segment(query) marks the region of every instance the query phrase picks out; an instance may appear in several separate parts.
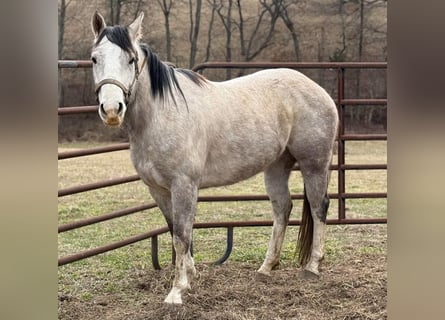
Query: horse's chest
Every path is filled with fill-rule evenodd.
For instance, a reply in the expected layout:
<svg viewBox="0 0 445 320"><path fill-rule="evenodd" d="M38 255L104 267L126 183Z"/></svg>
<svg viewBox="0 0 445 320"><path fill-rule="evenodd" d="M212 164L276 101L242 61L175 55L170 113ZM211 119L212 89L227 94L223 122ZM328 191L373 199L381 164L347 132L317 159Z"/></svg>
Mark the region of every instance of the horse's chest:
<svg viewBox="0 0 445 320"><path fill-rule="evenodd" d="M131 155L132 161L136 171L144 183L150 186L160 186L166 188L168 187L168 178L163 174L163 170L147 155L141 154L138 152L132 152Z"/></svg>

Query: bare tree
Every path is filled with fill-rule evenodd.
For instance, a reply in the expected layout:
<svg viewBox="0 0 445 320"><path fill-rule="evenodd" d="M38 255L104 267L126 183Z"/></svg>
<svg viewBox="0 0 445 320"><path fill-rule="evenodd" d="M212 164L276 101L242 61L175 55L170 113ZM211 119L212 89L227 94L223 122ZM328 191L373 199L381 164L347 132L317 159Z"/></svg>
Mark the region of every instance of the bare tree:
<svg viewBox="0 0 445 320"><path fill-rule="evenodd" d="M134 20L138 15L141 10L142 6L144 0L108 0L109 5L110 9L110 24L115 25L121 24L121 18L124 16L132 16ZM133 12L133 14L130 13Z"/></svg>
<svg viewBox="0 0 445 320"><path fill-rule="evenodd" d="M260 6L258 15L255 23L255 16L248 19L244 19L241 0L237 0L238 16L238 21L235 23L239 30L240 38L241 59L244 61L251 61L267 48L273 44L273 38L275 34L275 28L277 20L281 17L282 10L286 8L283 4L284 0L274 0L270 1L264 0L259 1ZM239 77L244 74L243 68L238 74Z"/></svg>
<svg viewBox="0 0 445 320"><path fill-rule="evenodd" d="M111 25L117 25L120 23L120 19L122 6L122 1L120 0L109 0L110 12L110 21Z"/></svg>
<svg viewBox="0 0 445 320"><path fill-rule="evenodd" d="M365 4L366 6L366 10L371 10L384 4L387 0L359 0L359 23L357 55L358 61L363 61L364 55L364 50L365 32L371 29L374 33L379 31L373 28L369 28L365 21L366 17L365 10ZM360 69L357 70L356 87L356 93L357 97L359 96L361 84L360 86Z"/></svg>
<svg viewBox="0 0 445 320"><path fill-rule="evenodd" d="M212 9L209 24L207 35L207 44L206 48L205 61L209 61L211 48L212 32L214 23L215 11L222 5L216 0L207 0L208 4L210 4L210 5Z"/></svg>
<svg viewBox="0 0 445 320"><path fill-rule="evenodd" d="M386 8L386 0L342 0L337 3L342 25L342 43L341 48L336 49L333 56L331 56L331 60L338 61L344 61L348 60L363 61L369 58L366 53L367 45L374 42L374 38L376 34L383 33L386 37L386 31L379 30L382 26L377 27L367 20L373 10L377 8ZM360 122L370 125L374 114L378 107L370 106L363 106L359 107L349 107L348 116L352 124ZM370 90L370 86L364 86L363 83L371 81L368 77L364 77L360 69L354 70L354 85L351 87L353 95L358 98L363 94L370 95L374 94Z"/></svg>
<svg viewBox="0 0 445 320"><path fill-rule="evenodd" d="M338 0L336 6L338 6L338 13L340 17L341 23L341 37L340 35L341 41L341 46L334 49L333 54L329 56L329 60L335 62L342 62L347 60L347 38L346 34L347 24L347 16L350 16L345 13L345 5L347 1L348 0Z"/></svg>
<svg viewBox="0 0 445 320"><path fill-rule="evenodd" d="M71 1L71 0L67 2L66 0L60 0L59 4L59 8L58 23L59 27L58 34L58 59L62 59L64 44L65 27L66 15L66 11Z"/></svg>
<svg viewBox="0 0 445 320"><path fill-rule="evenodd" d="M300 61L300 51L299 38L293 22L289 15L288 10L289 7L298 3L299 1L300 0L292 1L288 2L279 0L274 1L279 3L277 4L281 7L280 8L279 14L281 19L290 33L292 38L293 47L295 55L296 61Z"/></svg>
<svg viewBox="0 0 445 320"><path fill-rule="evenodd" d="M160 6L164 16L165 27L166 33L166 47L167 61L172 61L171 42L170 20L169 20L172 7L174 3L174 0L157 0L157 1Z"/></svg>
<svg viewBox="0 0 445 320"><path fill-rule="evenodd" d="M133 20L135 20L138 16L142 8L142 4L143 0L137 0L136 3L136 8L133 16Z"/></svg>
<svg viewBox="0 0 445 320"><path fill-rule="evenodd" d="M189 65L191 69L195 65L195 61L197 52L197 43L200 27L201 9L202 5L202 1L200 0L196 0L196 8L195 13L193 18L193 1L189 0L190 26L190 33L189 38L191 46L190 49L190 61Z"/></svg>
<svg viewBox="0 0 445 320"><path fill-rule="evenodd" d="M59 10L58 21L59 28L58 33L58 59L63 59L64 49L65 28L66 16L66 11L71 1L60 0L59 5L58 12ZM61 79L62 75L62 69L58 69L58 74L59 78L58 85L58 102L59 106L62 106L64 102L63 95L64 97L63 87Z"/></svg>
<svg viewBox="0 0 445 320"><path fill-rule="evenodd" d="M232 35L232 14L233 0L227 0L228 4L227 11L225 14L221 11L224 7L223 2L224 1L220 0L219 4L220 4L216 10L217 13L220 18L223 25L226 31L226 61L231 61L232 59L232 49L231 45ZM231 69L227 67L226 72L226 79L230 79L231 77Z"/></svg>
<svg viewBox="0 0 445 320"><path fill-rule="evenodd" d="M242 59L245 61L250 61L252 60L265 49L272 44L272 40L275 30L275 26L280 14L280 8L279 1L273 1L269 4L267 0L260 0L260 11L256 22L248 39L245 39L245 20L242 14L241 0L237 0L238 14L239 20L237 24L240 34L240 43Z"/></svg>
<svg viewBox="0 0 445 320"><path fill-rule="evenodd" d="M359 15L359 30L358 49L358 53L357 57L358 61L362 61L363 57L363 49L364 27L364 0L359 0L360 4ZM358 98L360 95L360 87L361 70L357 68L356 79L356 97Z"/></svg>
<svg viewBox="0 0 445 320"><path fill-rule="evenodd" d="M318 44L318 61L322 61L324 60L325 50L325 42L326 44L325 37L325 30L324 26L322 26L320 32L320 38ZM325 87L325 70L323 69L319 69L318 72L318 83L323 87Z"/></svg>

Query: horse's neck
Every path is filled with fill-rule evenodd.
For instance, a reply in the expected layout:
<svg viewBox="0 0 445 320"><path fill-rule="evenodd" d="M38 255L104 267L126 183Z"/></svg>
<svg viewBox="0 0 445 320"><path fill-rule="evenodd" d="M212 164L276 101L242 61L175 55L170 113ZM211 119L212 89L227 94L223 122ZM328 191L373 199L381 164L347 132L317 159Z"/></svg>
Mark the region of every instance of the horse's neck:
<svg viewBox="0 0 445 320"><path fill-rule="evenodd" d="M147 70L143 70L140 75L134 93L134 100L131 101L128 107L126 118L128 121L126 124L126 128L130 136L130 140L135 138L149 128L150 123L153 118L153 114L156 109L154 106L155 102L153 97L152 97L150 84Z"/></svg>

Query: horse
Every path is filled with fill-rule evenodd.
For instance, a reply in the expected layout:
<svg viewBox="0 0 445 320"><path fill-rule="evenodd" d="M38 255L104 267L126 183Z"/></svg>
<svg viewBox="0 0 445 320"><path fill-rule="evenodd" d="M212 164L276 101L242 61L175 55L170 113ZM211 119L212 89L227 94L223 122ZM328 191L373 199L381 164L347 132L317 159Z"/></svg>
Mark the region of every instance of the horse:
<svg viewBox="0 0 445 320"><path fill-rule="evenodd" d="M272 232L265 258L257 272L267 275L279 264L281 248L293 205L288 185L291 170L298 163L304 181L304 195L302 219L297 242L302 275L319 277L319 263L323 259L326 218L329 205L327 190L329 179L329 169L338 128L338 115L335 103L325 90L300 72L289 69L267 69L226 81L214 82L190 70L174 67L161 61L148 45L140 41L142 37L143 12L129 25L107 26L103 17L97 11L92 15L91 24L94 37L91 58L99 115L106 126L123 128L128 134L131 159L137 172L166 219L176 254L174 278L171 289L164 301L169 304L182 304L182 298L196 272L191 250L193 225L199 189L233 184L263 172L266 190L272 204L273 218Z"/></svg>

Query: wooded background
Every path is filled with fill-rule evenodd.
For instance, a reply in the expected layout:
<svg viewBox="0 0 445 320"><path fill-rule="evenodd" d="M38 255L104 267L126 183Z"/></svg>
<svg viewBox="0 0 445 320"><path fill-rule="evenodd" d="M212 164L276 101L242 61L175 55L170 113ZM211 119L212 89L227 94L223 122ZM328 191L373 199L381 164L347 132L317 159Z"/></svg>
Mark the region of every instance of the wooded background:
<svg viewBox="0 0 445 320"><path fill-rule="evenodd" d="M162 60L169 61L179 67L188 68L206 61L300 61L304 62L325 61L387 61L387 0L94 0L90 1L70 0L59 0L59 26L58 53L59 59L89 60L93 36L90 25L92 14L97 10L103 15L109 25L121 24L128 25L142 11L146 14L143 23L143 39ZM59 69L59 106L92 105L96 103L90 69ZM117 130L104 130L95 114L59 117L59 139L65 140L106 139L125 139L125 135ZM386 70L347 70L345 88L347 98L386 98ZM374 131L386 131L386 107L376 106L347 107L347 131L370 130ZM325 88L329 93L336 94L335 70L300 70ZM211 80L220 81L255 71L256 70L210 70L203 73Z"/></svg>

